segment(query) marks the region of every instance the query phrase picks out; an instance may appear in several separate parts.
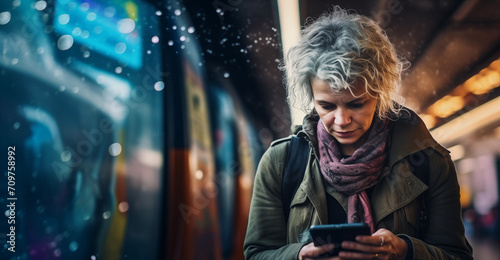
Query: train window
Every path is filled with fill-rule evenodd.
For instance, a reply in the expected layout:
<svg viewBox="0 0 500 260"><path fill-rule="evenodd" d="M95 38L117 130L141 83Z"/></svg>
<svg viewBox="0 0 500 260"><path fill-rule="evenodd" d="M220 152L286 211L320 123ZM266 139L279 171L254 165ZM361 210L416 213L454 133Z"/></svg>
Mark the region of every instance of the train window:
<svg viewBox="0 0 500 260"><path fill-rule="evenodd" d="M57 42L57 47L61 50L68 50L74 44L78 43L86 49L95 51L124 64L132 68L137 69L142 66L142 37L144 29L141 25L141 16L144 11L145 4L139 1L84 0L58 0L55 5L55 9L53 19L54 30L61 35ZM91 52L84 50L82 56L89 56Z"/></svg>
<svg viewBox="0 0 500 260"><path fill-rule="evenodd" d="M120 1L94 0L24 1L14 0L0 2L0 48L3 52L0 61L1 92L0 97L1 131L0 148L15 147L15 178L14 182L0 181L0 189L6 191L8 185L16 190L11 197L16 206L11 209L3 210L2 214L12 215L13 222L0 221L0 255L13 259L158 259L163 249L161 244L164 170L164 94L162 50L159 42L161 18L158 11L149 1L135 0ZM0 202L6 205L6 197L2 195ZM4 236L10 229L14 230L11 236ZM12 240L11 244L5 243L5 238Z"/></svg>

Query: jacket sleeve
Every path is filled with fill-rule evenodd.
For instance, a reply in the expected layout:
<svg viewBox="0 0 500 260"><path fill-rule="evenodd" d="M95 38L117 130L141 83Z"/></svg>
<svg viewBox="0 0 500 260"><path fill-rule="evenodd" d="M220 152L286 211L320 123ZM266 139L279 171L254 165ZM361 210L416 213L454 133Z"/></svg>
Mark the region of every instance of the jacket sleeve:
<svg viewBox="0 0 500 260"><path fill-rule="evenodd" d="M253 193L250 207L249 220L244 245L244 249L245 259L298 259L298 253L305 244L299 243L287 244L287 227L282 206L281 194L281 190L283 170L286 158L286 143L280 143L269 148L262 157L257 170L254 182Z"/></svg>
<svg viewBox="0 0 500 260"><path fill-rule="evenodd" d="M464 228L461 216L460 194L460 190L455 169L452 160L446 151L446 157L435 151L429 156L430 170L429 188L426 197L426 205L428 213L428 225L423 236L422 240L407 236L405 237L410 240L413 248L413 259L473 259L472 250L464 234Z"/></svg>

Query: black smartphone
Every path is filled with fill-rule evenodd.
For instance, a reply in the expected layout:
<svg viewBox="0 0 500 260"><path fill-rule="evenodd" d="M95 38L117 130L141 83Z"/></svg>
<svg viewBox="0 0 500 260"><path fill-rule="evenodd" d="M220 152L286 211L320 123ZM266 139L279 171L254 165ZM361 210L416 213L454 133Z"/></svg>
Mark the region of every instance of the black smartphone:
<svg viewBox="0 0 500 260"><path fill-rule="evenodd" d="M335 244L335 249L326 254L320 257L328 257L337 255L341 248L340 244L344 241L354 241L357 235L371 235L370 229L367 223L347 223L345 224L337 224L315 225L310 227L309 231L313 240L314 246L319 246L327 244Z"/></svg>

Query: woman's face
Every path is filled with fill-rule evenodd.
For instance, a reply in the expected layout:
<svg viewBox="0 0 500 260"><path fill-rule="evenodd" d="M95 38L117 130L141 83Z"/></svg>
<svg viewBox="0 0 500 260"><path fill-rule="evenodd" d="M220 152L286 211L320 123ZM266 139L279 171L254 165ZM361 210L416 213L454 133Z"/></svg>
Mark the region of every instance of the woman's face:
<svg viewBox="0 0 500 260"><path fill-rule="evenodd" d="M333 93L327 82L314 78L311 82L315 108L325 126L327 132L335 138L339 142L344 155L350 155L363 144L366 138L366 134L372 123L377 104L377 99L366 92L363 84L354 84L353 94L348 90L343 90L339 93Z"/></svg>

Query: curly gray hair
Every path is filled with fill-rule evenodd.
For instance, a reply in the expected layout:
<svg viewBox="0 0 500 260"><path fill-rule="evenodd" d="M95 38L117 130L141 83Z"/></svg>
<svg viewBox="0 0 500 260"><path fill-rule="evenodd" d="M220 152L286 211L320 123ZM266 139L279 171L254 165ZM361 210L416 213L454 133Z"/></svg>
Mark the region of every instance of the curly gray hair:
<svg viewBox="0 0 500 260"><path fill-rule="evenodd" d="M401 75L404 62L399 59L394 48L382 28L369 18L358 14L350 13L338 7L334 7L334 11L323 15L302 30L300 40L298 44L290 48L280 69L285 70L288 88L288 101L291 105L308 113L310 109L313 96L311 85L311 79L316 78L326 81L335 93L345 89L351 90L353 83L357 81L363 82L368 93L378 98L377 109L379 118L388 118L390 114L397 115L401 109L400 105L393 100L402 99L397 95L401 82Z"/></svg>

